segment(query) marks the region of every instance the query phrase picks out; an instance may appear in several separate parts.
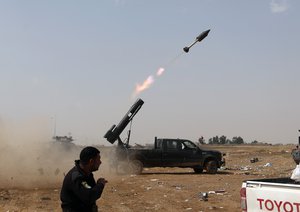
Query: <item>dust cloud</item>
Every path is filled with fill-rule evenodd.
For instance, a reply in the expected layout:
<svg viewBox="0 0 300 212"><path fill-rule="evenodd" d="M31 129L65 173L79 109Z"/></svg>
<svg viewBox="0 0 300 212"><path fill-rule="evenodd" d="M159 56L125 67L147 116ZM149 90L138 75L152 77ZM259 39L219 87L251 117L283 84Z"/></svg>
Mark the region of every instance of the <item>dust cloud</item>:
<svg viewBox="0 0 300 212"><path fill-rule="evenodd" d="M0 184L0 188L11 188L15 187L30 188L44 187L53 186L58 183L61 183L65 172L71 168L74 164L74 160L78 157L81 148L79 148L72 144L65 145L61 143L56 143L51 140L51 136L46 122L41 119L15 123L0 121Z"/></svg>
<svg viewBox="0 0 300 212"><path fill-rule="evenodd" d="M49 122L42 119L36 119L34 120L26 121L15 123L0 120L0 188L23 188L27 189L42 188L56 188L61 186L65 175L74 165L74 161L78 159L80 152L84 147L84 145L80 146L73 143L65 143L52 140L51 128L47 123ZM108 181L118 175L114 170L112 161L115 161L115 147L97 146L93 145L100 150L102 163L98 171L94 172L94 178L105 177Z"/></svg>

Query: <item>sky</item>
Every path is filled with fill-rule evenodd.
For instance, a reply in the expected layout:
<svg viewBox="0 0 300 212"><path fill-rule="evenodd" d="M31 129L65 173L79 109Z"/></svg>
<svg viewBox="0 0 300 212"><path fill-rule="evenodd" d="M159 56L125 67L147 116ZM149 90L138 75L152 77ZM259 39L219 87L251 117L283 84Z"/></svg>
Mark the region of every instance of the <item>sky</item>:
<svg viewBox="0 0 300 212"><path fill-rule="evenodd" d="M47 1L29 0L25 1L3 0L0 4L0 124L1 131L14 135L26 131L34 133L41 130L50 138L54 135L72 135L76 143L84 145L93 144L110 145L103 137L107 130L114 124L118 124L137 98L141 98L145 103L133 119L130 144L153 143L155 136L163 138L185 138L196 142L202 135L206 141L211 137L224 135L230 139L235 136L241 136L245 142L297 143L300 129L300 100L299 96L300 84L300 41L300 0L259 0L243 1L191 0L187 1L171 0L160 1L130 0L104 0L100 1L56 0ZM183 53L183 47L190 45L200 33L210 28L210 33L203 41L193 46L188 53ZM150 76L151 86L139 93L134 93L137 85L142 85ZM128 127L120 135L123 140L126 136ZM160 76L156 76L157 70L164 70Z"/></svg>

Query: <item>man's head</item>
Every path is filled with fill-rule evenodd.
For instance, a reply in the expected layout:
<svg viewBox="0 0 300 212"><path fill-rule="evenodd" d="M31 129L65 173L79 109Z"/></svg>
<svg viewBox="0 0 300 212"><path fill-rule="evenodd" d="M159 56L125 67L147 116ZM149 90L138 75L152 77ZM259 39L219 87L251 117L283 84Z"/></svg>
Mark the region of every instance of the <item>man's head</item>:
<svg viewBox="0 0 300 212"><path fill-rule="evenodd" d="M84 166L87 171L92 172L98 170L101 163L100 151L97 148L90 146L83 148L82 151L80 153L80 163Z"/></svg>

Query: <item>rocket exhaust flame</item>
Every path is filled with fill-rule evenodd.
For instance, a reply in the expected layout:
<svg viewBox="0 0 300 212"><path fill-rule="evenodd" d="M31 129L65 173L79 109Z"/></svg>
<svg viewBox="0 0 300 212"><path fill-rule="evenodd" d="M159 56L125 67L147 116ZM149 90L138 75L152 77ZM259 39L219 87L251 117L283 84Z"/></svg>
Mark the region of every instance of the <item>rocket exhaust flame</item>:
<svg viewBox="0 0 300 212"><path fill-rule="evenodd" d="M141 85L139 84L136 85L136 91L140 92L150 87L151 85L154 81L154 80L153 76L149 76Z"/></svg>
<svg viewBox="0 0 300 212"><path fill-rule="evenodd" d="M151 74L142 84L138 84L137 82L135 89L135 90L132 96L132 98L134 98L143 91L149 88L154 82L154 78ZM158 77L162 75L165 70L165 69L161 67L157 70L156 75Z"/></svg>
<svg viewBox="0 0 300 212"><path fill-rule="evenodd" d="M132 95L132 97L133 99L143 91L147 89L154 83L155 79L153 75L151 75L141 84L137 83L135 89L135 90ZM165 67L167 67L175 62L183 53L181 53L175 57L166 64ZM159 77L165 72L165 68L161 67L157 70L155 77Z"/></svg>
<svg viewBox="0 0 300 212"><path fill-rule="evenodd" d="M153 76L150 75L142 84L136 84L136 86L135 90L133 94L133 98L135 98L137 95L151 86L152 83L153 85L154 80Z"/></svg>
<svg viewBox="0 0 300 212"><path fill-rule="evenodd" d="M161 67L162 68L159 68L156 74L157 76L161 76L165 70L165 69Z"/></svg>

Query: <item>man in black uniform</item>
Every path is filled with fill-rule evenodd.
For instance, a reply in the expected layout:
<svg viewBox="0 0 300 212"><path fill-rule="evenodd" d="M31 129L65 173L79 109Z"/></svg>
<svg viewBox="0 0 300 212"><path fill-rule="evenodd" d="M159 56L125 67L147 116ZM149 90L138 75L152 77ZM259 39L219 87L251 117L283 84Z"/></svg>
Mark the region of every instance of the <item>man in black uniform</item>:
<svg viewBox="0 0 300 212"><path fill-rule="evenodd" d="M97 171L101 163L100 151L94 147L88 146L83 149L80 154L80 160L76 160L75 165L67 174L64 179L61 191L60 196L62 203L61 205L63 212L91 212L98 211L96 203L96 200L100 198L104 188L107 181L103 178L99 178L96 182L93 176L92 172Z"/></svg>

